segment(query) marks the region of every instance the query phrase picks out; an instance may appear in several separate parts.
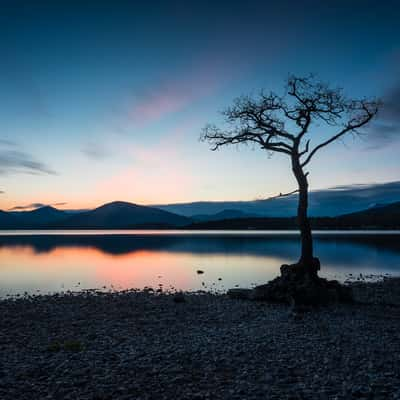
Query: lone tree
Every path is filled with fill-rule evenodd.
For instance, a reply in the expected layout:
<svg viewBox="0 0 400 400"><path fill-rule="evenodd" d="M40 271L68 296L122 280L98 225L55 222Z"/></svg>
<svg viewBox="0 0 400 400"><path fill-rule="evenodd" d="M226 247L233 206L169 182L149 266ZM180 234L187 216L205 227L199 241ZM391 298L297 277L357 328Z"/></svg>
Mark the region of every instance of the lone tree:
<svg viewBox="0 0 400 400"><path fill-rule="evenodd" d="M290 76L287 81L285 96L280 96L272 92L268 93L262 91L258 97L243 96L236 99L231 107L222 112L227 124L223 129L209 123L204 129L201 136L203 140L210 142L213 151L224 145L253 143L270 154L277 152L288 156L298 185L298 208L297 215L301 238L301 256L297 263L291 266L296 274L316 276L319 269L319 260L314 258L312 232L307 212L308 206L308 167L314 155L325 147L349 134L358 134L360 128L368 124L378 111L380 101L373 99L347 99L340 88L333 88L311 75L307 77Z"/></svg>

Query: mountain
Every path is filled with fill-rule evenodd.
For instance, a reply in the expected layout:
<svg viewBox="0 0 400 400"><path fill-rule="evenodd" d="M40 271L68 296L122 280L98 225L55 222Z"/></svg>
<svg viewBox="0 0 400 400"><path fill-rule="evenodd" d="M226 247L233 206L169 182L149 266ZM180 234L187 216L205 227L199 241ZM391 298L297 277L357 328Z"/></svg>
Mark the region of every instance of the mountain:
<svg viewBox="0 0 400 400"><path fill-rule="evenodd" d="M125 202L112 202L92 210L76 212L58 210L50 206L41 207L33 211L4 212L0 210L0 229L99 229L172 228L192 225L193 228L216 229L216 227L223 229L244 229L250 227L257 229L283 229L296 227L295 219L297 206L297 196L293 195L269 200L262 200L234 202L204 202L173 204L155 207L143 206ZM346 186L310 192L310 214L313 218L312 223L314 228L345 228L380 227L384 228L400 227L398 208L400 196L400 181L383 184Z"/></svg>
<svg viewBox="0 0 400 400"><path fill-rule="evenodd" d="M385 205L376 205L372 208L358 212L353 213L340 216L336 218L338 221L350 226L353 225L359 226L374 227L400 227L400 202L396 202L391 204Z"/></svg>
<svg viewBox="0 0 400 400"><path fill-rule="evenodd" d="M50 224L60 223L63 219L67 218L67 214L50 206L45 206L31 211L12 211L10 212L0 211L0 229L25 229L46 228Z"/></svg>
<svg viewBox="0 0 400 400"><path fill-rule="evenodd" d="M3 229L14 229L18 226L17 225L18 222L14 216L7 212L0 210L0 228Z"/></svg>
<svg viewBox="0 0 400 400"><path fill-rule="evenodd" d="M336 217L311 217L311 224L313 229L400 229L400 202L396 202L391 204L373 207L359 212L341 215ZM227 219L215 221L199 222L194 223L187 229L267 229L297 229L296 217L283 218L277 217L261 217L259 218L243 218Z"/></svg>
<svg viewBox="0 0 400 400"><path fill-rule="evenodd" d="M244 212L239 210L230 209L226 209L222 211L215 214L204 214L196 215L192 216L192 219L196 221L212 221L237 218L237 219L241 218L245 218L258 217L258 215L254 214L248 214Z"/></svg>
<svg viewBox="0 0 400 400"><path fill-rule="evenodd" d="M87 229L116 229L139 228L151 228L180 227L186 225L192 222L189 218L151 207L143 206L126 202L117 201L100 206L93 210L71 216L55 227L60 228Z"/></svg>
<svg viewBox="0 0 400 400"><path fill-rule="evenodd" d="M377 204L386 204L395 202L400 199L400 181L378 184L358 184L334 187L324 190L311 191L309 198L309 215L317 217L329 216L332 217L342 214L351 213L366 209ZM297 194L289 196L284 196L272 199L248 201L195 202L189 203L167 204L153 206L160 209L172 212L189 217L200 215L210 215L222 212L227 209L237 210L247 214L254 214L267 217L284 217L295 216L297 211Z"/></svg>
<svg viewBox="0 0 400 400"><path fill-rule="evenodd" d="M45 206L31 211L27 211L11 212L10 213L16 220L19 227L23 227L27 228L41 226L47 226L48 224L52 224L57 223L68 217L68 214L62 211L50 206Z"/></svg>

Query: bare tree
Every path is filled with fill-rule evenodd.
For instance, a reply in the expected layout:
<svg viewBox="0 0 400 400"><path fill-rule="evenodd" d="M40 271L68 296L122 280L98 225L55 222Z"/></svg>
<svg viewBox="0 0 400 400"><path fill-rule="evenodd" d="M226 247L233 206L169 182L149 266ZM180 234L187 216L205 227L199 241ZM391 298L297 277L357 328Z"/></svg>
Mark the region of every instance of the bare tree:
<svg viewBox="0 0 400 400"><path fill-rule="evenodd" d="M378 111L380 101L373 99L347 99L340 88L332 88L311 75L305 78L293 76L288 78L285 95L280 96L272 92L268 93L262 91L258 97L243 96L236 99L231 107L222 112L227 124L222 128L209 124L204 128L201 136L203 140L210 142L213 150L225 145L254 143L270 154L277 152L289 157L292 170L298 185L298 222L301 234L301 257L295 265L300 270L309 274L316 274L319 267L319 260L314 258L312 232L307 212L308 206L308 166L315 154L325 147L349 134L358 134L360 128L368 124Z"/></svg>

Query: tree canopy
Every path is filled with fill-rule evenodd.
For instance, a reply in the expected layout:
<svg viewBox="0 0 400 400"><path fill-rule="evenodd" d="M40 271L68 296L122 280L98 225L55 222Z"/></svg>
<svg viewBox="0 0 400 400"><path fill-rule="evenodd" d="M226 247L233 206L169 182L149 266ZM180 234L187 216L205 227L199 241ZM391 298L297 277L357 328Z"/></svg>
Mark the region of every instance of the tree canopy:
<svg viewBox="0 0 400 400"><path fill-rule="evenodd" d="M299 158L301 167L305 167L316 153L324 147L350 133L357 134L360 128L368 123L378 111L380 101L376 99L348 99L341 88L333 88L311 75L307 77L290 76L287 81L285 94L280 96L272 92L261 91L257 97L243 96L236 99L233 105L222 112L227 124L227 128L223 129L211 124L206 125L202 133L202 139L210 142L213 150L228 144L255 143L263 149L272 153L276 152ZM325 129L331 132L329 136L321 140L324 135L318 135Z"/></svg>

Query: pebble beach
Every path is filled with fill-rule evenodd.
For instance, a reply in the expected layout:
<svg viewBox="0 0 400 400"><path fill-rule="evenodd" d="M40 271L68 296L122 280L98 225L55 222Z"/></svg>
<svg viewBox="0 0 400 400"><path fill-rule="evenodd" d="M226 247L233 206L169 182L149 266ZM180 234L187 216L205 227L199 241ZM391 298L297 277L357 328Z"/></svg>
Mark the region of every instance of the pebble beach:
<svg viewBox="0 0 400 400"><path fill-rule="evenodd" d="M186 293L181 295L131 290L115 293L87 292L5 299L0 301L0 398L4 400L27 399L80 399L84 400L147 399L400 399L400 306L376 303L368 304L337 305L295 314L289 306L242 300L233 300L222 294Z"/></svg>

